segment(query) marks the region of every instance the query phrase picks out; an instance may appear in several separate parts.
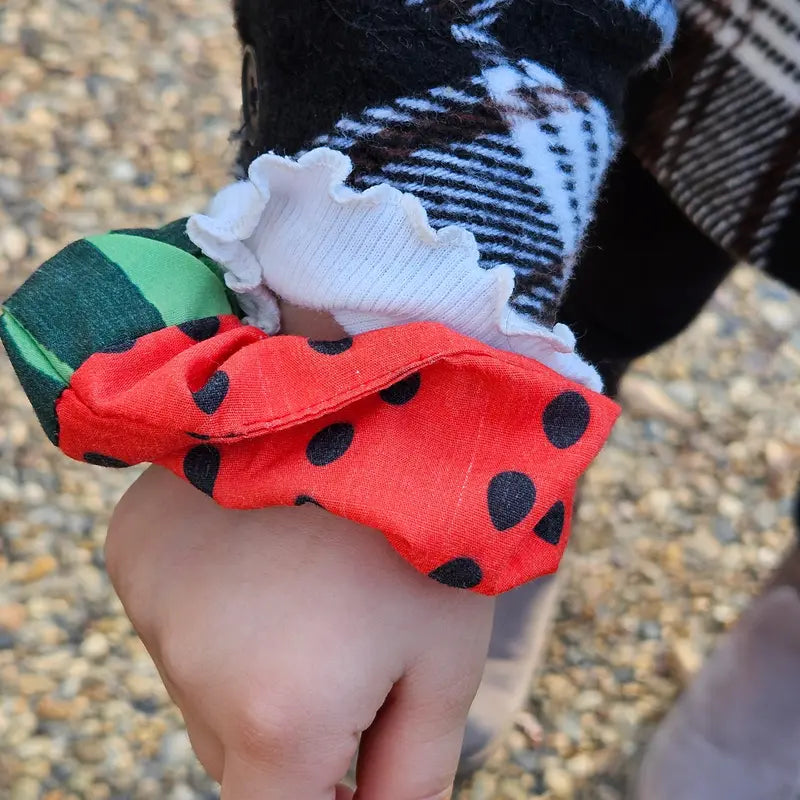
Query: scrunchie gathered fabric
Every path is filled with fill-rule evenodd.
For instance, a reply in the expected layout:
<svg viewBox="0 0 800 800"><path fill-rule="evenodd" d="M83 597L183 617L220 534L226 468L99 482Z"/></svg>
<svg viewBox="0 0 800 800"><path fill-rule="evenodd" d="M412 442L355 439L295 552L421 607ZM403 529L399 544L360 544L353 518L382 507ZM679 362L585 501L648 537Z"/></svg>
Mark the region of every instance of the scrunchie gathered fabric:
<svg viewBox="0 0 800 800"><path fill-rule="evenodd" d="M214 264L188 240L181 220L161 230L119 232L74 243L44 265L6 302L0 321L0 337L48 435L68 456L101 466L122 467L143 462L159 463L229 508L313 504L381 531L399 554L420 571L448 585L494 595L556 569L567 543L575 483L607 438L619 410L612 401L526 357L499 350L431 321L384 328L331 342L270 335L242 322Z"/></svg>

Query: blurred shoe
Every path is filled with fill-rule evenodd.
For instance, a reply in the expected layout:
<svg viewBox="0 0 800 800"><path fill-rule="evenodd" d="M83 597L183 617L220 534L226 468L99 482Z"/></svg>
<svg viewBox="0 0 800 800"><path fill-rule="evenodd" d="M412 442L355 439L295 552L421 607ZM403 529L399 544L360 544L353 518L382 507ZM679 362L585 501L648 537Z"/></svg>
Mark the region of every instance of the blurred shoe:
<svg viewBox="0 0 800 800"><path fill-rule="evenodd" d="M755 600L732 630L722 640L716 650L658 729L645 754L638 781L637 800L794 800L800 796L800 595L794 586L777 585ZM781 570L791 574L800 560L795 554Z"/></svg>
<svg viewBox="0 0 800 800"><path fill-rule="evenodd" d="M543 658L565 577L563 567L557 574L544 577L499 596L497 600L494 623L488 656L480 686L470 711L458 772L459 783L464 780L481 767L500 745L519 711L525 706L531 682Z"/></svg>

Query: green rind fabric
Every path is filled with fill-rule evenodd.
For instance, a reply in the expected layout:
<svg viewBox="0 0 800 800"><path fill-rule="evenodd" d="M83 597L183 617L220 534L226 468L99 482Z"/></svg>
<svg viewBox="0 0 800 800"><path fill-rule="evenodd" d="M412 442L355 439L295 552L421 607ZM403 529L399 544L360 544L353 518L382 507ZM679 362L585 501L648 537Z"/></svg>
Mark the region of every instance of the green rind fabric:
<svg viewBox="0 0 800 800"><path fill-rule="evenodd" d="M185 235L185 224L179 221L147 235L109 234L75 242L44 263L7 302L6 306L38 343L49 350L55 358L74 369L94 353L123 341L134 339L165 327L205 317L235 313L223 283L205 262L177 245L194 247Z"/></svg>
<svg viewBox="0 0 800 800"><path fill-rule="evenodd" d="M197 257L215 275L220 282L224 283L224 271L222 266L209 257L203 254Z"/></svg>
<svg viewBox="0 0 800 800"><path fill-rule="evenodd" d="M222 266L202 253L201 249L191 241L186 232L186 225L189 218L182 218L157 229L140 228L132 229L122 229L111 231L111 233L127 235L150 239L171 245L192 255L204 264L224 284L224 272Z"/></svg>
<svg viewBox="0 0 800 800"><path fill-rule="evenodd" d="M38 342L75 370L93 353L122 341L133 339L164 327L165 323L158 310L120 268L85 239L69 245L40 267L5 303L13 315Z"/></svg>
<svg viewBox="0 0 800 800"><path fill-rule="evenodd" d="M44 431L53 444L58 445L59 425L55 408L58 399L68 383L69 378L64 378L46 357L43 351L25 329L6 310L0 317L0 335L12 365Z"/></svg>
<svg viewBox="0 0 800 800"><path fill-rule="evenodd" d="M46 348L34 339L31 335L13 316L9 311L4 310L2 316L4 340L8 339L12 342L17 352L29 363L31 367L43 373L57 382L67 385L74 371L71 367L63 362Z"/></svg>
<svg viewBox="0 0 800 800"><path fill-rule="evenodd" d="M201 250L191 241L186 232L186 226L188 218L184 217L154 230L149 228L121 229L111 231L111 233L129 235L153 240L172 245L198 258L201 256Z"/></svg>
<svg viewBox="0 0 800 800"><path fill-rule="evenodd" d="M224 314L231 314L232 310L225 293L225 287L215 275L198 259L173 245L150 238L121 234L106 234L88 239L103 255L118 266L141 293L157 309L166 326L176 325L190 320Z"/></svg>
<svg viewBox="0 0 800 800"><path fill-rule="evenodd" d="M169 326L217 315L239 313L238 307L228 299L220 267L205 256L186 236L184 219L155 230L146 229L108 234L72 243L46 262L6 301L0 321L0 334L11 362L46 434L57 445L59 430L55 404L77 368L93 354Z"/></svg>
<svg viewBox="0 0 800 800"><path fill-rule="evenodd" d="M224 284L224 271L221 265L202 253L201 249L190 240L185 229L189 218L184 217L157 229L139 228L113 230L111 233L135 236L150 239L169 244L182 250L197 258ZM233 313L240 317L244 316L239 306L237 298L234 292L225 285L225 293Z"/></svg>

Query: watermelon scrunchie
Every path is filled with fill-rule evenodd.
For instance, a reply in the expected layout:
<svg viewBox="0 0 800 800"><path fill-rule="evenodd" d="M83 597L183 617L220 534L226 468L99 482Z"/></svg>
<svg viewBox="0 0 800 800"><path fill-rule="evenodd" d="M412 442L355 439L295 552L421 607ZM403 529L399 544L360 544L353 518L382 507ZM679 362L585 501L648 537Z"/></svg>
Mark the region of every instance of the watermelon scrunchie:
<svg viewBox="0 0 800 800"><path fill-rule="evenodd" d="M380 530L395 549L418 570L448 585L493 595L555 570L567 544L575 485L606 439L619 411L612 401L528 358L493 348L436 323L422 322L382 329L331 342L271 335L241 322L213 264L202 258L177 224L157 232L121 232L75 243L41 267L5 305L0 322L0 336L47 433L69 457L111 468L147 462L163 465L224 506L239 509L315 503L333 513Z"/></svg>

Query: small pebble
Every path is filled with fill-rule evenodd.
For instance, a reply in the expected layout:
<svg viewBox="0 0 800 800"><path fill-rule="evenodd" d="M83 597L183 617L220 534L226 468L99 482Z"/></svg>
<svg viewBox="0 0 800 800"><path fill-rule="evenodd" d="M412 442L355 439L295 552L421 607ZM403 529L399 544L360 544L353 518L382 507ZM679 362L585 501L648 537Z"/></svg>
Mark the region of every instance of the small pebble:
<svg viewBox="0 0 800 800"><path fill-rule="evenodd" d="M593 759L586 753L579 753L568 760L567 767L571 774L579 778L588 778L593 772L595 767Z"/></svg>
<svg viewBox="0 0 800 800"><path fill-rule="evenodd" d="M33 559L30 564L24 572L22 580L27 583L31 583L40 580L55 571L58 565L56 559L51 555L42 555Z"/></svg>
<svg viewBox="0 0 800 800"><path fill-rule="evenodd" d="M62 721L73 720L85 713L89 706L89 700L85 697L78 697L71 700L63 700L56 697L49 696L42 698L36 709L37 716L41 719L51 721Z"/></svg>
<svg viewBox="0 0 800 800"><path fill-rule="evenodd" d="M532 772L540 765L540 756L536 751L528 749L511 752L511 759L526 771L528 772Z"/></svg>
<svg viewBox="0 0 800 800"><path fill-rule="evenodd" d="M102 660L108 655L110 648L108 640L103 634L96 632L86 637L81 645L80 652L87 658L93 660Z"/></svg>
<svg viewBox="0 0 800 800"><path fill-rule="evenodd" d="M738 540L738 536L736 530L730 520L724 517L717 517L714 521L714 534L718 541L723 544L729 544Z"/></svg>
<svg viewBox="0 0 800 800"><path fill-rule="evenodd" d="M791 305L784 300L770 300L762 303L759 310L768 324L777 331L783 332L787 332L791 331L796 323L795 316Z"/></svg>
<svg viewBox="0 0 800 800"><path fill-rule="evenodd" d="M28 239L25 233L20 227L10 226L0 230L0 257L4 257L11 261L16 261L25 257L28 249Z"/></svg>
<svg viewBox="0 0 800 800"><path fill-rule="evenodd" d="M545 771L545 782L555 798L571 798L574 790L574 778L564 769L555 767L551 767Z"/></svg>
<svg viewBox="0 0 800 800"><path fill-rule="evenodd" d="M695 424L695 415L672 399L666 391L654 380L635 375L628 375L622 383L620 396L623 403L630 413L638 417L646 418L650 417L663 420L680 428L688 428Z"/></svg>
<svg viewBox="0 0 800 800"><path fill-rule="evenodd" d="M484 772L480 772L473 778L469 800L492 800L496 785L496 776Z"/></svg>
<svg viewBox="0 0 800 800"><path fill-rule="evenodd" d="M192 755L192 750L188 737L184 731L180 730L175 732L169 733L164 736L161 743L160 756L164 763L169 764L185 763Z"/></svg>
<svg viewBox="0 0 800 800"><path fill-rule="evenodd" d="M691 640L687 639L678 639L671 643L670 655L673 668L682 686L687 685L690 680L698 671L702 663L702 659Z"/></svg>
<svg viewBox="0 0 800 800"><path fill-rule="evenodd" d="M40 782L32 777L26 776L16 780L11 788L9 800L39 800L41 790L41 786Z"/></svg>
<svg viewBox="0 0 800 800"><path fill-rule="evenodd" d="M10 632L18 631L26 621L27 613L24 605L20 603L13 603L6 605L0 605L0 627Z"/></svg>
<svg viewBox="0 0 800 800"><path fill-rule="evenodd" d="M73 746L74 753L79 761L84 764L95 764L103 761L106 757L106 750L103 742L92 739L77 740Z"/></svg>
<svg viewBox="0 0 800 800"><path fill-rule="evenodd" d="M643 639L657 640L661 638L662 631L661 626L657 621L649 620L642 620L639 624L638 628L639 636Z"/></svg>
<svg viewBox="0 0 800 800"><path fill-rule="evenodd" d="M197 795L190 787L185 784L178 784L173 789L168 796L168 800L197 800Z"/></svg>
<svg viewBox="0 0 800 800"><path fill-rule="evenodd" d="M604 699L602 692L595 690L587 690L582 692L576 697L574 705L575 710L579 712L593 711L599 708L603 705Z"/></svg>
<svg viewBox="0 0 800 800"><path fill-rule="evenodd" d="M112 180L122 183L130 183L136 178L137 172L136 167L130 162L126 160L119 160L112 163L110 171L110 176Z"/></svg>

